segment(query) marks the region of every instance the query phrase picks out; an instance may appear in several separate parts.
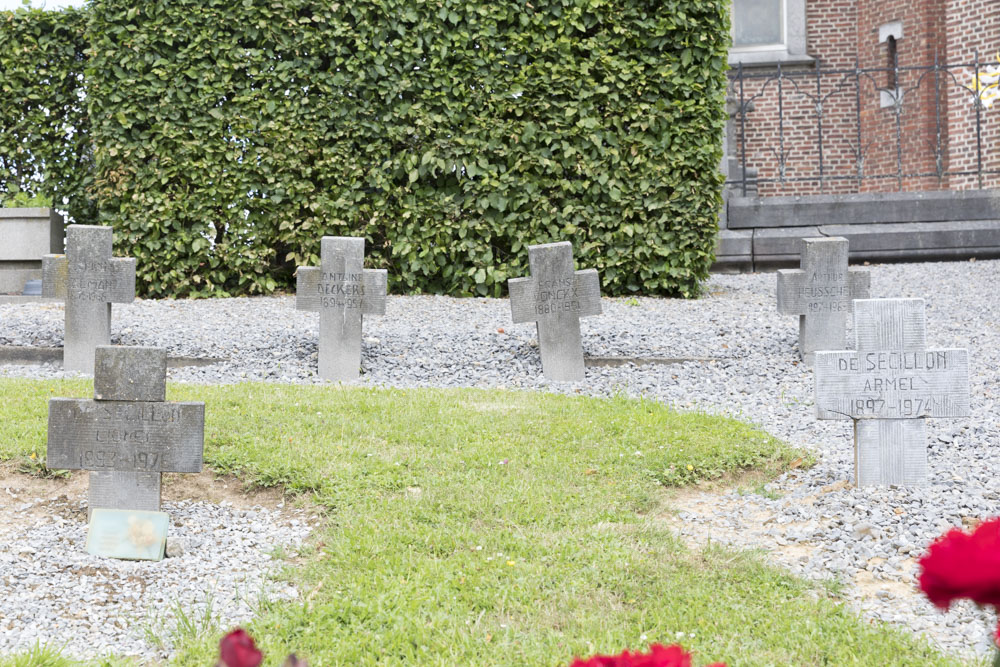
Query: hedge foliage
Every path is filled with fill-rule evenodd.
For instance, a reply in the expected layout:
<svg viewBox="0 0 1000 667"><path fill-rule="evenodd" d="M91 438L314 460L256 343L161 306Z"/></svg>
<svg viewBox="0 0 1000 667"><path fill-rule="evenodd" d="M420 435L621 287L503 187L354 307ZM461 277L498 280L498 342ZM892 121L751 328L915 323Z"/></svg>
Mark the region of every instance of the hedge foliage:
<svg viewBox="0 0 1000 667"><path fill-rule="evenodd" d="M0 200L7 206L17 202L56 201L78 222L87 223L96 220L97 211L90 188L93 180L93 156L89 136L89 123L84 102L85 31L87 14L76 8L58 12L31 10L0 12Z"/></svg>
<svg viewBox="0 0 1000 667"><path fill-rule="evenodd" d="M141 290L148 295L253 294L291 285L295 265L316 264L322 235L364 235L368 242L368 266L388 269L392 291L501 295L507 278L527 274L527 244L571 239L579 265L600 270L604 294L694 294L712 260L719 199L725 58L728 45L728 0L394 0L253 2L249 0L95 0L89 5L87 91L100 219L116 226L118 246L137 258Z"/></svg>

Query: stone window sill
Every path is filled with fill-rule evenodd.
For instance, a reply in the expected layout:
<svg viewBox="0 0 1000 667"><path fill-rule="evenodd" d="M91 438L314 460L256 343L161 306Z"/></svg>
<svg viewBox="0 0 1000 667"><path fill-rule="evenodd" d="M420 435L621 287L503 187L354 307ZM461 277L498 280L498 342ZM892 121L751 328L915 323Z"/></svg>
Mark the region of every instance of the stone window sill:
<svg viewBox="0 0 1000 667"><path fill-rule="evenodd" d="M728 62L731 66L735 66L742 61L743 67L773 67L779 64L783 66L790 65L812 65L816 62L814 58L804 54L790 54L786 49L742 51L734 49L729 52Z"/></svg>

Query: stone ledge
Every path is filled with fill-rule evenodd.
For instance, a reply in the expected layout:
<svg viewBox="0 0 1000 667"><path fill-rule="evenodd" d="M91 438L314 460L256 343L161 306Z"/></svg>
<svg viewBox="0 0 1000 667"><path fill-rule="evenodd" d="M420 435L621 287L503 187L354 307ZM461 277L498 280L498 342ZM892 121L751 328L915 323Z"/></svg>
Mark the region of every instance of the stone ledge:
<svg viewBox="0 0 1000 667"><path fill-rule="evenodd" d="M732 273L749 272L753 270L753 230L735 230L721 229L718 234L715 252L716 256L715 262L711 268L711 272L722 273Z"/></svg>
<svg viewBox="0 0 1000 667"><path fill-rule="evenodd" d="M931 222L859 225L828 225L782 229L760 229L754 231L753 248L754 270L763 270L799 266L799 239L818 236L843 236L850 241L850 259L852 263L868 261L873 262L926 261L959 260L974 258L987 259L1000 257L1000 221L984 220L940 223Z"/></svg>
<svg viewBox="0 0 1000 667"><path fill-rule="evenodd" d="M30 207L28 208L0 208L0 219L7 218L38 218L49 219L52 211L52 209L44 207Z"/></svg>
<svg viewBox="0 0 1000 667"><path fill-rule="evenodd" d="M32 303L63 303L63 299L59 298L50 298L39 296L28 296L17 294L0 294L0 305L12 305Z"/></svg>
<svg viewBox="0 0 1000 667"><path fill-rule="evenodd" d="M868 193L845 195L828 195L756 197L729 196L727 206L727 225L730 230L828 225L851 225L881 223L934 222L1000 220L1000 191L937 191L894 193Z"/></svg>
<svg viewBox="0 0 1000 667"><path fill-rule="evenodd" d="M1000 258L1000 190L978 191L940 191L782 197L740 197L733 194L727 197L725 223L730 228L720 231L713 272L755 271L798 266L799 239L822 236L842 236L850 240L850 261L855 262L951 261L975 258Z"/></svg>

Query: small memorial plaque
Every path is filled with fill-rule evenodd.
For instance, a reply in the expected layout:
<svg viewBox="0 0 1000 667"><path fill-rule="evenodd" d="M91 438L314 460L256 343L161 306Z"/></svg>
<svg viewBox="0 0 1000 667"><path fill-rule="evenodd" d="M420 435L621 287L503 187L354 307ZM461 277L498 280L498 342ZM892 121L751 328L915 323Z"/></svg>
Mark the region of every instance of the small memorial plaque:
<svg viewBox="0 0 1000 667"><path fill-rule="evenodd" d="M164 558L169 520L168 515L162 512L97 508L91 513L87 537L87 551L92 555L119 559L160 561Z"/></svg>

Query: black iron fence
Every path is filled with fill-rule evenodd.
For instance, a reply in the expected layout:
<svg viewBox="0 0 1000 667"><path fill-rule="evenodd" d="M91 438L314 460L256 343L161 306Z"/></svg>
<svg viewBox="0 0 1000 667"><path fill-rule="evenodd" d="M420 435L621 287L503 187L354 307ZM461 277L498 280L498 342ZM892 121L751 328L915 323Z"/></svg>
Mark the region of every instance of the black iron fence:
<svg viewBox="0 0 1000 667"><path fill-rule="evenodd" d="M856 60L853 68L784 67L745 69L741 64L730 70L728 95L730 116L726 145L728 164L727 184L744 196L762 189L778 194L807 185L822 193L832 189L861 191L900 190L914 179L926 179L943 190L949 177L969 177L970 187L982 189L990 176L1000 176L1000 162L990 159L984 130L1000 127L988 112L994 96L1000 97L996 82L1000 75L997 61L983 61L976 52L973 62L953 64L937 62L924 66L901 66L894 57L886 67L861 68ZM833 163L829 155L832 143L841 147L841 157ZM877 167L870 164L874 145L879 151ZM843 158L843 145L849 146L848 158ZM837 109L837 119L830 119L833 106Z"/></svg>

